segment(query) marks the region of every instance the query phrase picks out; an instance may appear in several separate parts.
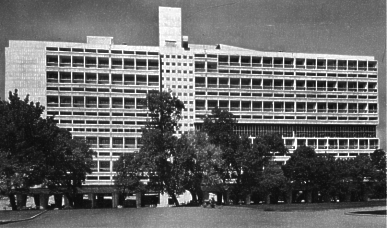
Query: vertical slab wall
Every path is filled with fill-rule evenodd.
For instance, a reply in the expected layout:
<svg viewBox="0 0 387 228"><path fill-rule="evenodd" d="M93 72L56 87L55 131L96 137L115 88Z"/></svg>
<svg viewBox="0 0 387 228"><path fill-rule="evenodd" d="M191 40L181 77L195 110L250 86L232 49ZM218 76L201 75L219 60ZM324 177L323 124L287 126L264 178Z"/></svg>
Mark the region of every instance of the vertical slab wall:
<svg viewBox="0 0 387 228"><path fill-rule="evenodd" d="M46 44L45 42L31 41L10 41L9 46L5 50L6 65L5 68L5 86L6 98L8 98L8 92L18 89L19 96L23 99L28 93L30 96L30 101L39 102L46 107L46 61L45 48Z"/></svg>
<svg viewBox="0 0 387 228"><path fill-rule="evenodd" d="M182 46L181 17L181 8L180 8L159 7L159 43L160 47L172 45L173 46L174 44L177 48Z"/></svg>

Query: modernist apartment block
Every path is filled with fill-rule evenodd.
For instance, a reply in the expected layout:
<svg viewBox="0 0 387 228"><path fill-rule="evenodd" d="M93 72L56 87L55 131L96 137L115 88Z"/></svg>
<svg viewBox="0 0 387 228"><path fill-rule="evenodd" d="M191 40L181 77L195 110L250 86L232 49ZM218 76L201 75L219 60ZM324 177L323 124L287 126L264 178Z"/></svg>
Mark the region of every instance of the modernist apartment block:
<svg viewBox="0 0 387 228"><path fill-rule="evenodd" d="M257 51L219 44L215 45L189 44L188 37L181 35L181 9L161 7L159 14L159 46L134 46L114 44L112 37L87 37L87 43L28 41L10 41L6 51L6 91L18 89L21 96L30 94L32 100L41 102L46 108L45 115L55 115L59 126L72 132L74 137L86 139L98 153L93 173L87 177L86 185L111 185L114 181L114 162L121 154L137 152L141 146L141 131L149 117L143 102L148 91L171 89L186 105L178 134L200 128L204 117L216 106L231 111L237 118L239 123L235 130L241 135L248 135L253 140L257 136L269 133L279 133L291 152L301 146L313 146L318 153L327 153L344 158L371 153L380 146L376 131L378 123L377 61L372 56L357 56ZM290 157L279 155L275 158L279 162L284 162Z"/></svg>

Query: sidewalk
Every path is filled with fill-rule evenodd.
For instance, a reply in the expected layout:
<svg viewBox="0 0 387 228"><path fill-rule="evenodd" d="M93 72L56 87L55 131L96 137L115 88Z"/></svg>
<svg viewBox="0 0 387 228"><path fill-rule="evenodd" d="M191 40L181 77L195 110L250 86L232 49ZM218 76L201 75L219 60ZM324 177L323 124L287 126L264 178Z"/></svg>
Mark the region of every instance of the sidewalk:
<svg viewBox="0 0 387 228"><path fill-rule="evenodd" d="M30 220L35 218L46 212L48 210L26 210L24 211L0 211L0 225L14 222L17 222Z"/></svg>

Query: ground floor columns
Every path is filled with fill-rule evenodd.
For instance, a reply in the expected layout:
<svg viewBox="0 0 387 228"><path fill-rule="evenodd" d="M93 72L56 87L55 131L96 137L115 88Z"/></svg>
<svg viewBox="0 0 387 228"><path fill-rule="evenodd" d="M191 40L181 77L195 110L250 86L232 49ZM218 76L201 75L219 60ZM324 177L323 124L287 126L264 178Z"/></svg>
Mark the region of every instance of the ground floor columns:
<svg viewBox="0 0 387 228"><path fill-rule="evenodd" d="M119 203L119 193L117 192L113 192L112 195L112 208L117 208L117 207Z"/></svg>
<svg viewBox="0 0 387 228"><path fill-rule="evenodd" d="M221 205L222 203L222 193L218 192L217 195L217 205Z"/></svg>
<svg viewBox="0 0 387 228"><path fill-rule="evenodd" d="M250 205L251 203L251 195L249 194L246 196L246 200L245 201L246 205Z"/></svg>
<svg viewBox="0 0 387 228"><path fill-rule="evenodd" d="M137 192L136 195L136 208L140 208L141 206L141 192Z"/></svg>
<svg viewBox="0 0 387 228"><path fill-rule="evenodd" d="M89 193L88 196L89 201L90 199L91 206L90 204L91 208L96 208L96 201L97 203L96 199L96 195L93 193Z"/></svg>
<svg viewBox="0 0 387 228"><path fill-rule="evenodd" d="M45 209L43 210L47 209L48 205L49 195L47 194L43 194L43 193L39 195L40 207L40 209Z"/></svg>
<svg viewBox="0 0 387 228"><path fill-rule="evenodd" d="M27 195L25 194L18 194L16 195L17 203L17 207L19 210L26 207L27 197Z"/></svg>

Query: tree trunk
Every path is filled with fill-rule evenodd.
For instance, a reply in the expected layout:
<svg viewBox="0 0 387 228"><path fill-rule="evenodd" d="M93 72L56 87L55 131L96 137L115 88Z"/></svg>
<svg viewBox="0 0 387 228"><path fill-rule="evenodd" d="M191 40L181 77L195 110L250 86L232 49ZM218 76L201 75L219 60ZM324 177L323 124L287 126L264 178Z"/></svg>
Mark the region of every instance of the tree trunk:
<svg viewBox="0 0 387 228"><path fill-rule="evenodd" d="M178 201L176 196L175 193L173 193L168 195L171 195L173 201L176 207L180 206L179 205L179 201Z"/></svg>
<svg viewBox="0 0 387 228"><path fill-rule="evenodd" d="M270 204L271 193L270 195L270 193L266 195L266 204Z"/></svg>
<svg viewBox="0 0 387 228"><path fill-rule="evenodd" d="M15 196L14 194L10 194L8 195L10 202L10 203L12 210L17 210L17 208Z"/></svg>
<svg viewBox="0 0 387 228"><path fill-rule="evenodd" d="M306 193L306 203L312 203L312 190L307 190Z"/></svg>
<svg viewBox="0 0 387 228"><path fill-rule="evenodd" d="M195 190L189 190L190 193L192 197L192 203L195 205L198 203L196 191L195 193Z"/></svg>

